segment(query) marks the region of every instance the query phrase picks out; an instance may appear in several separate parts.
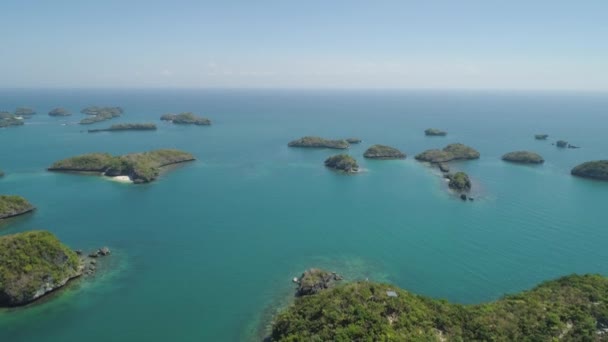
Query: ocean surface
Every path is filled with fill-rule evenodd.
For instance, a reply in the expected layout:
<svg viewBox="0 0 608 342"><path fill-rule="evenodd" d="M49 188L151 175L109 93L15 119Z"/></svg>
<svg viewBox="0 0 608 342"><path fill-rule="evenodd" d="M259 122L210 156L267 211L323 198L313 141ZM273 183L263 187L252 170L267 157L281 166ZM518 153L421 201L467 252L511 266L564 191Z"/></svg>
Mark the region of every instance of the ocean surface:
<svg viewBox="0 0 608 342"><path fill-rule="evenodd" d="M107 245L114 251L96 277L76 282L40 302L24 308L0 310L0 341L258 341L273 314L292 300L294 289L291 279L312 266L339 272L352 280L361 279L388 282L419 294L465 303L489 301L563 275L588 272L608 275L608 183L571 177L569 170L580 162L608 158L608 94L520 92L234 90L0 90L0 110L13 110L18 106L32 106L39 112L22 127L0 129L0 166L7 174L0 182L0 194L21 194L38 207L35 213L0 223L0 236L39 228L49 230L71 247L88 250ZM193 153L198 159L147 185L118 184L99 177L46 172L46 167L59 159L90 152L130 153L158 148L177 148ZM414 154L454 142L462 142L481 151L480 160L457 163L451 168L465 171L473 178L475 202L463 202L448 191L438 171L414 160ZM287 143L306 134L333 138L362 137L363 142L347 151L358 160L364 172L348 176L325 169L323 160L338 151L288 148ZM88 126L75 125L84 115L79 110L90 105L122 106L126 112L121 118ZM177 126L159 121L161 113L191 111L213 119L210 127ZM366 148L375 143L393 145L408 154L407 160L373 161L361 157ZM87 128L102 128L118 122L155 122L160 128L156 132L84 133ZM502 153L524 149L539 152L547 161L541 166L523 166L501 162ZM61 105L75 113L69 118L52 118L45 113ZM448 130L448 137L424 137L423 130L432 127ZM551 143L563 138L581 149L558 149ZM535 141L534 133L549 133L549 141Z"/></svg>

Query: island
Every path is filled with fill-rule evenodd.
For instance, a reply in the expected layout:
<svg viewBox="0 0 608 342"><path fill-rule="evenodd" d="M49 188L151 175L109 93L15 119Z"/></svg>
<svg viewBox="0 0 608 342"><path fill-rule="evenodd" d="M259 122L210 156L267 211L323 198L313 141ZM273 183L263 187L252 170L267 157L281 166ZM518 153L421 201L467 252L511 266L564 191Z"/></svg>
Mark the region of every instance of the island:
<svg viewBox="0 0 608 342"><path fill-rule="evenodd" d="M212 124L210 119L198 116L190 112L184 112L186 113L174 114L170 114L172 113L162 115L160 119L164 121L168 121L177 124L187 124L200 125L207 126Z"/></svg>
<svg viewBox="0 0 608 342"><path fill-rule="evenodd" d="M364 153L364 158L375 159L406 159L406 154L395 148L389 146L376 144L367 149Z"/></svg>
<svg viewBox="0 0 608 342"><path fill-rule="evenodd" d="M446 136L447 134L447 132L445 131L433 128L430 128L425 130L425 135L428 136Z"/></svg>
<svg viewBox="0 0 608 342"><path fill-rule="evenodd" d="M411 293L394 285L369 281L357 281L341 284L311 295L297 297L294 302L274 318L268 341L558 341L603 341L608 331L608 278L598 275L571 275L551 281L544 282L533 289L504 297L493 302L470 305L464 305Z"/></svg>
<svg viewBox="0 0 608 342"><path fill-rule="evenodd" d="M595 161L591 161L583 163L575 167L571 170L571 174L579 177L599 180L608 181L608 160L599 160Z"/></svg>
<svg viewBox="0 0 608 342"><path fill-rule="evenodd" d="M55 108L50 111L49 111L48 115L54 117L63 117L72 115L72 113L68 110L62 107L58 107L60 108Z"/></svg>
<svg viewBox="0 0 608 342"><path fill-rule="evenodd" d="M550 136L547 134L536 134L535 137L536 140L545 140Z"/></svg>
<svg viewBox="0 0 608 342"><path fill-rule="evenodd" d="M78 156L58 161L48 168L49 171L96 173L110 177L128 177L129 180L136 184L148 183L156 180L165 167L195 160L195 157L189 153L177 150L164 149L147 152L130 154L119 156L115 156L105 153L95 153Z"/></svg>
<svg viewBox="0 0 608 342"><path fill-rule="evenodd" d="M346 138L348 139L344 139L350 144L358 144L362 142L363 141L359 138Z"/></svg>
<svg viewBox="0 0 608 342"><path fill-rule="evenodd" d="M316 268L312 268L304 272L299 279L295 277L294 281L299 285L295 296L303 296L312 295L333 287L339 281L343 280L343 277L334 272L330 272Z"/></svg>
<svg viewBox="0 0 608 342"><path fill-rule="evenodd" d="M0 112L0 128L7 127L16 126L20 126L24 125L24 124L23 120L18 118L14 115L8 112L4 111Z"/></svg>
<svg viewBox="0 0 608 342"><path fill-rule="evenodd" d="M515 163L528 164L540 164L544 163L544 159L538 154L534 152L526 151L517 151L511 152L506 154L502 156L502 160Z"/></svg>
<svg viewBox="0 0 608 342"><path fill-rule="evenodd" d="M34 109L27 107L20 107L15 110L15 116L28 118L29 117L36 114L36 112Z"/></svg>
<svg viewBox="0 0 608 342"><path fill-rule="evenodd" d="M326 159L324 163L326 167L334 169L341 172L348 173L354 173L358 172L359 167L356 160L350 156L345 154L341 154L333 156Z"/></svg>
<svg viewBox="0 0 608 342"><path fill-rule="evenodd" d="M449 188L450 188L460 193L465 193L470 191L472 186L469 176L463 172L457 172L453 174L448 174L444 177L449 180L448 184Z"/></svg>
<svg viewBox="0 0 608 342"><path fill-rule="evenodd" d="M20 196L12 195L0 195L0 219L3 219L21 215L34 211L35 207L28 201L24 198Z"/></svg>
<svg viewBox="0 0 608 342"><path fill-rule="evenodd" d="M91 124L108 120L118 117L122 115L124 111L121 107L102 107L93 106L82 109L81 113L89 115L90 116L80 121L80 124L84 125Z"/></svg>
<svg viewBox="0 0 608 342"><path fill-rule="evenodd" d="M559 140L556 142L556 146L560 148L566 148L568 146L568 142L563 140Z"/></svg>
<svg viewBox="0 0 608 342"><path fill-rule="evenodd" d="M128 131L144 131L157 130L157 126L152 123L127 123L123 124L116 124L104 129L92 129L88 130L89 133L104 132Z"/></svg>
<svg viewBox="0 0 608 342"><path fill-rule="evenodd" d="M469 160L476 159L480 158L480 153L474 149L470 147L463 144L457 143L446 145L446 147L443 150L433 149L425 151L415 156L415 159L419 161L434 163L444 163L455 160Z"/></svg>
<svg viewBox="0 0 608 342"><path fill-rule="evenodd" d="M345 140L330 140L319 137L313 136L306 136L299 139L289 142L288 145L290 147L318 148L342 149L346 149L350 147L350 144Z"/></svg>

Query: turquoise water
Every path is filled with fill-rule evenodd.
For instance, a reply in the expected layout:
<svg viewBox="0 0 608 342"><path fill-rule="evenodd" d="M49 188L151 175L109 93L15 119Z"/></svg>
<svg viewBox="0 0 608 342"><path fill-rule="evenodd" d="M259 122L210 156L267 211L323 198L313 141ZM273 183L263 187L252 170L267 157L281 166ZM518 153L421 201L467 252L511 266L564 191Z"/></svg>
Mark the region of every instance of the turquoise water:
<svg viewBox="0 0 608 342"><path fill-rule="evenodd" d="M235 341L255 339L270 314L289 301L293 288L290 279L312 265L337 271L352 279L368 278L392 283L418 293L465 303L476 303L532 287L539 282L566 274L592 272L608 275L608 213L607 209L608 184L571 177L568 170L582 161L608 158L608 95L555 93L321 91L104 90L10 91L0 91L0 110L28 104L41 111L23 127L0 130L0 166L8 175L0 181L0 193L22 194L38 207L36 213L0 224L0 235L35 229L48 229L73 248L92 249L106 244L115 252L96 279L80 281L42 302L26 308L0 311L0 340L5 341L167 341ZM77 154L98 151L117 153L137 152L157 148L179 148L196 154L197 162L181 167L152 184L139 186L120 184L99 178L44 172L53 161ZM482 159L454 165L473 177L476 201L465 204L447 192L443 181L434 171L412 159L415 153L459 141L479 149ZM334 138L356 136L365 140L350 149L366 172L351 177L325 170L322 161L336 151L289 149L286 142L304 135L317 135ZM121 105L126 111L122 118L93 126L101 127L118 122L158 122L157 132L83 134L84 126L59 124L79 121L79 109L89 105ZM212 118L212 127L178 127L159 122L159 115L168 112L193 111ZM394 145L409 155L404 161L366 161L361 153L373 143ZM546 164L532 167L507 164L499 159L504 152L528 148L545 156ZM583 148L559 150L549 142L534 141L532 134L544 132ZM69 118L50 118L45 113L55 106L65 106L75 113ZM426 138L422 131L432 126L450 131L447 137Z"/></svg>

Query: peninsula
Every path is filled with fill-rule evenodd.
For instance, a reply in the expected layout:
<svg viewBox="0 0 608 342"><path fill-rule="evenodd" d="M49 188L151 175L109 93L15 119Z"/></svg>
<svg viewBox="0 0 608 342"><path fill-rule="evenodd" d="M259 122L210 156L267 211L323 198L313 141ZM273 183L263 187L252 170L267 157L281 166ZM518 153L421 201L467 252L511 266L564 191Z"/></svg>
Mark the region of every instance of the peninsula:
<svg viewBox="0 0 608 342"><path fill-rule="evenodd" d="M517 151L511 152L506 154L502 156L502 160L515 163L528 164L540 164L544 163L544 159L538 154L534 152L526 151Z"/></svg>
<svg viewBox="0 0 608 342"><path fill-rule="evenodd" d="M600 160L596 161L591 161L583 163L575 167L571 170L571 174L579 177L600 180L608 181L608 160Z"/></svg>
<svg viewBox="0 0 608 342"><path fill-rule="evenodd" d="M288 145L290 147L318 148L342 149L346 149L350 147L350 144L345 140L330 140L319 137L313 136L306 136L299 139L289 142Z"/></svg>
<svg viewBox="0 0 608 342"><path fill-rule="evenodd" d="M364 158L375 159L405 159L407 155L396 148L384 145L377 145L370 146L364 153Z"/></svg>
<svg viewBox="0 0 608 342"><path fill-rule="evenodd" d="M177 150L163 149L147 152L130 154L119 156L115 156L105 153L95 153L78 156L58 161L47 169L51 171L98 173L107 176L112 177L127 176L134 184L148 183L157 179L164 167L171 165L187 162L195 160L195 157L189 153Z"/></svg>
<svg viewBox="0 0 608 342"><path fill-rule="evenodd" d="M27 213L32 212L36 208L24 198L20 196L12 195L0 195L0 219L3 219L21 215Z"/></svg>
<svg viewBox="0 0 608 342"><path fill-rule="evenodd" d="M184 113L176 114L170 114L172 113L162 115L160 119L164 121L168 121L177 124L182 124L184 125L189 124L198 125L202 125L207 126L212 124L210 119L198 116L193 113L189 112Z"/></svg>
<svg viewBox="0 0 608 342"><path fill-rule="evenodd" d="M354 173L358 172L359 167L356 160L350 156L345 154L340 154L338 155L332 156L326 159L324 163L326 167L330 168L346 173Z"/></svg>
<svg viewBox="0 0 608 342"><path fill-rule="evenodd" d="M415 160L433 163L443 163L455 160L469 160L476 159L480 158L480 153L474 149L470 147L463 144L457 143L447 145L443 150L433 149L425 151L415 156Z"/></svg>
<svg viewBox="0 0 608 342"><path fill-rule="evenodd" d="M104 129L92 129L88 130L89 133L104 132L128 131L145 131L156 130L157 126L152 123L127 123L123 124L116 124Z"/></svg>

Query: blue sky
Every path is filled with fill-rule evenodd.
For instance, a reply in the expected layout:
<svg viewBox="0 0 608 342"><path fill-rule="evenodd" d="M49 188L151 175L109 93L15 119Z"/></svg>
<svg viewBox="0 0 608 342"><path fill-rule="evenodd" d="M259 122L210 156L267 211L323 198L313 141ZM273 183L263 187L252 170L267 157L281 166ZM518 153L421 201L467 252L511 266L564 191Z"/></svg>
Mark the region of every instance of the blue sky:
<svg viewBox="0 0 608 342"><path fill-rule="evenodd" d="M76 87L293 88L378 88L553 89L608 91L608 0L530 0L358 1L325 0L289 1L220 1L58 0L54 1L2 0L0 4L0 87Z"/></svg>

